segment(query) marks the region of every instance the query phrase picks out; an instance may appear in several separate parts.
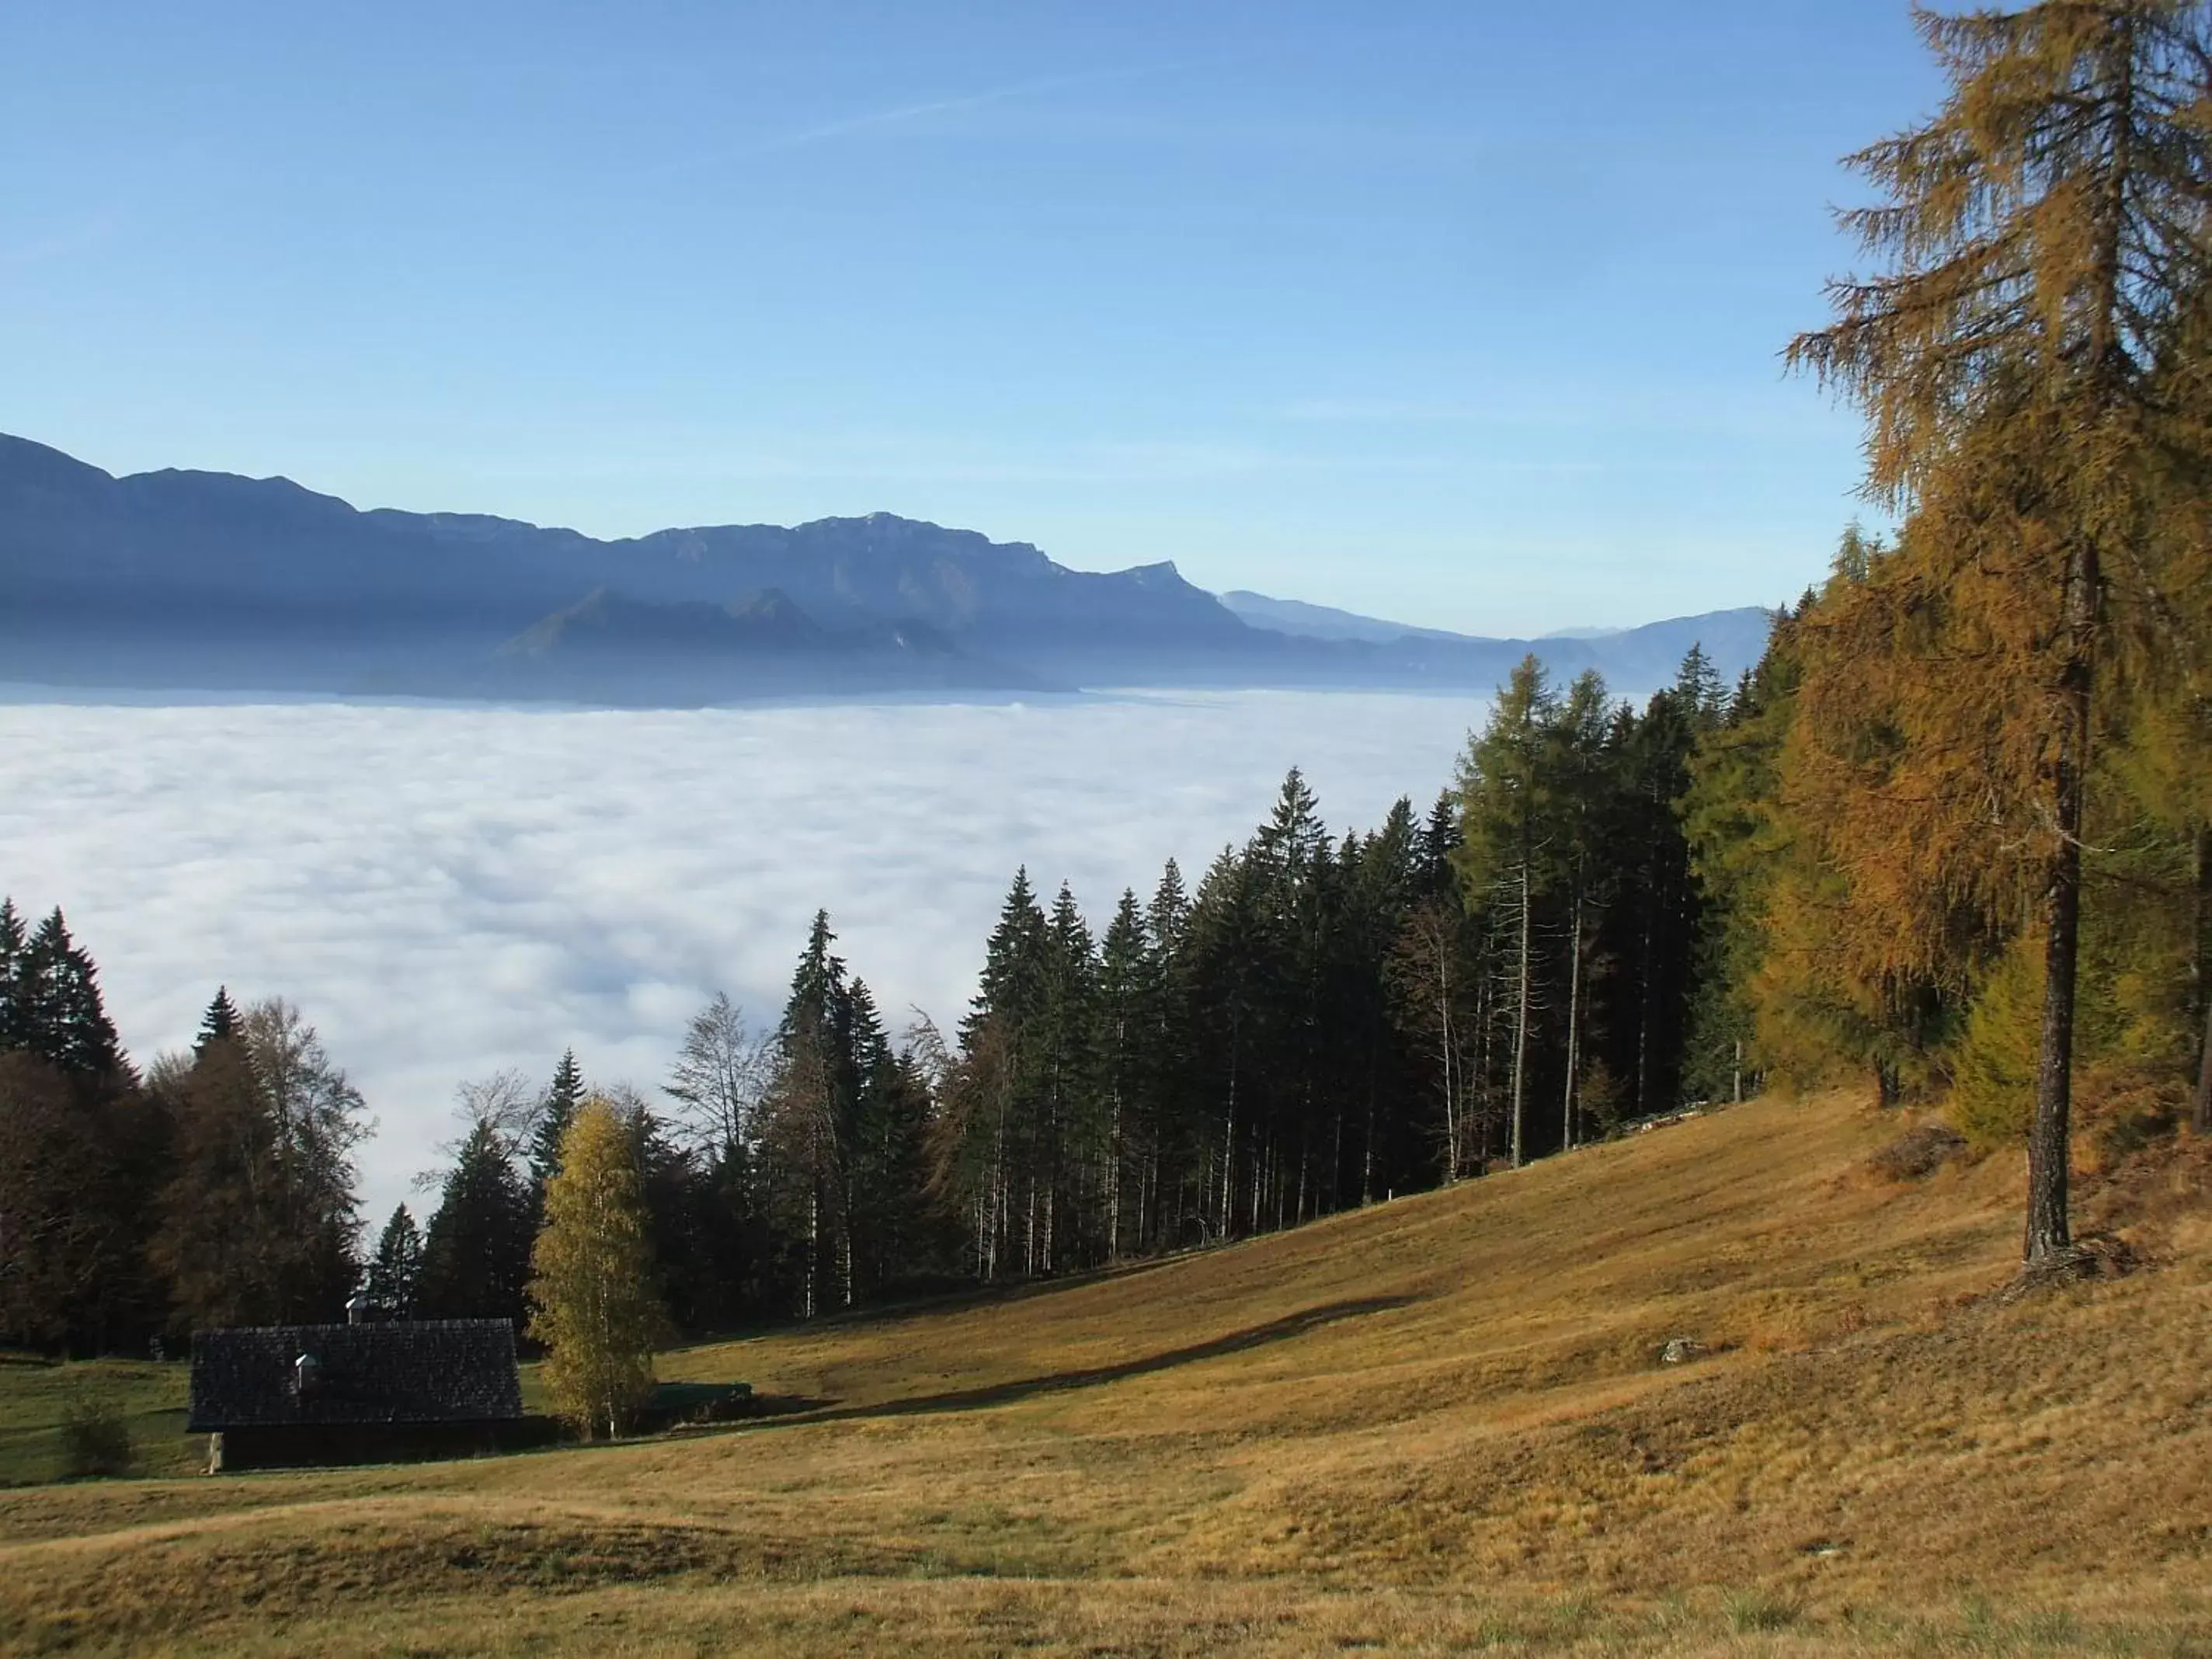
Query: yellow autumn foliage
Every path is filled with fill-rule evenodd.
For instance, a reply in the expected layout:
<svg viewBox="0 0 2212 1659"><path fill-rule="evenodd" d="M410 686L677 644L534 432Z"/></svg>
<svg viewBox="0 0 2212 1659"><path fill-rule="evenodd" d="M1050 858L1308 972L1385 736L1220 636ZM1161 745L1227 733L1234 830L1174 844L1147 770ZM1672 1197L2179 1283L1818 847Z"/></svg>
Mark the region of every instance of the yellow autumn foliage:
<svg viewBox="0 0 2212 1659"><path fill-rule="evenodd" d="M651 1283L651 1255L633 1136L612 1105L596 1097L586 1102L561 1140L559 1168L545 1188L545 1222L533 1249L530 1333L548 1347L543 1376L556 1411L588 1439L603 1428L611 1439L622 1433L654 1388L653 1354L665 1319Z"/></svg>

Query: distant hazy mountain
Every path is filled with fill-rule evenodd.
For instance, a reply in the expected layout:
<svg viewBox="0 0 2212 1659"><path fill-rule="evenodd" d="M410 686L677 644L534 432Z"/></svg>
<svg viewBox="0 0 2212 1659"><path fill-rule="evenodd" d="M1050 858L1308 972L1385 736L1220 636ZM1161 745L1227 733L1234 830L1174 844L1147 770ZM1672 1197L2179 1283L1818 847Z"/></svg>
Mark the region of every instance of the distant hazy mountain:
<svg viewBox="0 0 2212 1659"><path fill-rule="evenodd" d="M1249 623L1299 638L1398 647L1387 655L1404 671L1425 670L1433 678L1449 678L1463 666L1478 663L1503 664L1494 678L1532 651L1557 672L1569 674L1595 667L1619 690L1649 690L1667 681L1692 645L1700 645L1726 678L1732 678L1759 659L1771 626L1771 612L1758 607L1746 607L1662 621L1632 629L1567 629L1531 640L1478 636L1392 622L1330 607L1237 590L1221 594L1221 604Z"/></svg>
<svg viewBox="0 0 2212 1659"><path fill-rule="evenodd" d="M1532 647L1562 673L1596 665L1624 692L1662 684L1693 639L1730 675L1757 657L1766 633L1764 612L1723 612L1589 641L1486 641L1242 593L1227 605L1161 562L1100 574L1066 568L1033 547L881 514L805 524L675 529L613 542L484 515L360 510L283 479L171 471L117 477L27 440L0 436L0 680L86 685L571 698L622 702L691 703L770 696L1154 684L1492 687Z"/></svg>
<svg viewBox="0 0 2212 1659"><path fill-rule="evenodd" d="M777 589L765 590L723 606L702 601L641 602L603 588L540 621L501 647L481 683L485 694L649 704L736 700L761 696L941 689L1037 689L1042 683L1033 676L965 656L941 633L923 622L866 623L840 629L824 629Z"/></svg>
<svg viewBox="0 0 2212 1659"><path fill-rule="evenodd" d="M1249 625L1294 636L1326 640L1387 643L1409 637L1460 639L1470 637L1443 630L1388 621L1328 606L1273 597L1246 590L1230 590L1218 595L1221 605Z"/></svg>

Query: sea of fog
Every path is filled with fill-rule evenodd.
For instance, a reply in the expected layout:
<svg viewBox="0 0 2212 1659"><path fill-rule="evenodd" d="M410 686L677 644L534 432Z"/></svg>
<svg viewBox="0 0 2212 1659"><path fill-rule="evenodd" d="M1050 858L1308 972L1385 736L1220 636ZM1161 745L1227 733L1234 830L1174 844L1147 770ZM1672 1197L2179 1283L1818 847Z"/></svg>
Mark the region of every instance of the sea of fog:
<svg viewBox="0 0 2212 1659"><path fill-rule="evenodd" d="M826 907L849 965L871 983L895 1029L920 1007L950 1025L971 996L983 941L1015 866L1025 864L1048 900L1064 878L1098 926L1125 885L1147 895L1170 855L1191 878L1263 817L1288 767L1303 767L1333 828L1372 826L1401 793L1424 808L1449 779L1481 699L1364 693L1138 693L980 704L897 703L643 713L309 702L52 702L21 691L0 703L0 890L33 914L59 905L100 966L111 1011L137 1060L185 1044L219 982L241 998L280 994L297 1003L364 1093L381 1129L361 1156L371 1215L386 1212L451 1136L456 1084L514 1066L539 1078L573 1044L591 1079L658 1086L687 1018L717 988L772 1024L813 911Z"/></svg>

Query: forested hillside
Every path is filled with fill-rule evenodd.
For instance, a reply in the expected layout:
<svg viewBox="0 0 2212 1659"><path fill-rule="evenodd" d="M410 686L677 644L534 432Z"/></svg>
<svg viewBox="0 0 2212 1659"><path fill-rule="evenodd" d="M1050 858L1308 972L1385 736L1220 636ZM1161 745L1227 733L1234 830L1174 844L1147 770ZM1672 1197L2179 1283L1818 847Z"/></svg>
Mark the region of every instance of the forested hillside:
<svg viewBox="0 0 2212 1659"><path fill-rule="evenodd" d="M1379 827L1334 832L1295 770L1266 822L1191 881L1170 861L1149 896L1127 892L1095 923L1064 884L1049 901L1018 871L982 953L977 998L957 1024L893 1030L820 915L795 966L787 1006L756 1024L719 994L692 1021L659 1090L587 1079L569 1054L544 1084L508 1073L464 1084L453 1146L425 1218L403 1210L365 1231L349 1164L367 1109L295 1010L276 1000L240 1010L218 992L191 1053L161 1058L142 1078L118 1050L91 963L57 913L30 936L9 908L0 933L0 988L11 1011L0 1090L13 1158L0 1176L6 1212L40 1219L14 1235L27 1265L0 1290L6 1334L40 1345L132 1347L208 1324L332 1314L359 1277L386 1304L434 1316L523 1316L530 1251L562 1133L588 1092L612 1097L632 1123L664 1296L678 1326L693 1331L817 1314L944 1284L1046 1277L1257 1233L1500 1168L1674 1106L1705 1073L1688 1050L1700 910L1676 797L1727 702L1697 652L1674 686L1632 710L1588 674L1558 697L1532 659L1467 756L1464 778L1423 813L1402 799Z"/></svg>
<svg viewBox="0 0 2212 1659"><path fill-rule="evenodd" d="M1921 17L1949 94L1932 120L1853 158L1881 199L1844 216L1881 270L1832 284L1834 319L1789 352L1867 414L1869 491L1894 518L1891 533L1845 532L1829 580L1780 614L1762 660L1729 688L1693 649L1671 687L1631 708L1590 673L1559 686L1532 656L1513 672L1443 795L1359 831L1333 829L1297 772L1248 842L1097 911L1016 874L963 1018L894 1033L819 915L779 1017L755 1030L720 997L698 1015L657 1096L601 1083L627 1114L669 1310L690 1330L820 1314L936 1284L1045 1277L1288 1227L1408 1190L1484 1176L1696 1101L1855 1078L1886 1104L1933 1103L1981 1150L2028 1154L2027 1261L2036 1271L2078 1271L2069 1180L2081 1140L2116 1155L2212 1120L2212 27L2201 4L2055 0L2016 12ZM547 1089L507 1076L465 1087L465 1120L428 1225L403 1212L366 1238L348 1163L364 1106L293 1008L216 999L193 1051L133 1070L58 912L31 933L9 908L0 927L0 1334L50 1346L128 1347L210 1322L330 1315L362 1272L386 1302L431 1313L515 1314L557 1139L590 1086L570 1057Z"/></svg>

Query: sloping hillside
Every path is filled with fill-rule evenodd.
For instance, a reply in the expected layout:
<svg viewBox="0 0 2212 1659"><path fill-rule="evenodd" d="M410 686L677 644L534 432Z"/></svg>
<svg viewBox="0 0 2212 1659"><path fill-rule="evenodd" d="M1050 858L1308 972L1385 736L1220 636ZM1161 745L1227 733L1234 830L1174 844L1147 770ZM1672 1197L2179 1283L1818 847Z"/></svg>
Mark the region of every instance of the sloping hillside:
<svg viewBox="0 0 2212 1659"><path fill-rule="evenodd" d="M31 1488L0 1495L0 1641L15 1647L172 1645L214 1651L824 1651L920 1646L1108 1652L1306 1651L1554 1643L1593 1650L2037 1650L2075 1645L2179 1653L2212 1638L2212 1231L2200 1152L2090 1188L2084 1207L2132 1228L2154 1270L2002 1307L1988 1297L2015 1259L2015 1174L1993 1163L1893 1186L1866 1173L1865 1160L1899 1126L1835 1098L1751 1106L1276 1237L1056 1290L686 1351L665 1359L665 1376L750 1382L805 1410L740 1430L451 1466ZM1678 1365L1658 1358L1675 1337L1710 1351Z"/></svg>

